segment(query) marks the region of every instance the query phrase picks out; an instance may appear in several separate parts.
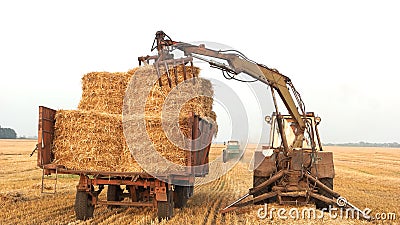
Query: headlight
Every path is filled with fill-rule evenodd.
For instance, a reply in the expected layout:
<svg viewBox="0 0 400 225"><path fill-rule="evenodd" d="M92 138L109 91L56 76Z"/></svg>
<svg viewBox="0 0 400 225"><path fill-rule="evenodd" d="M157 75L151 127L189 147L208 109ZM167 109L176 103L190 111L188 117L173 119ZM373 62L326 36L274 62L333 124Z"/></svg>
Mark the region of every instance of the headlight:
<svg viewBox="0 0 400 225"><path fill-rule="evenodd" d="M271 116L265 116L265 123L266 121L269 125L271 122Z"/></svg>
<svg viewBox="0 0 400 225"><path fill-rule="evenodd" d="M321 118L320 117L316 117L315 120L315 121L317 125L321 122Z"/></svg>

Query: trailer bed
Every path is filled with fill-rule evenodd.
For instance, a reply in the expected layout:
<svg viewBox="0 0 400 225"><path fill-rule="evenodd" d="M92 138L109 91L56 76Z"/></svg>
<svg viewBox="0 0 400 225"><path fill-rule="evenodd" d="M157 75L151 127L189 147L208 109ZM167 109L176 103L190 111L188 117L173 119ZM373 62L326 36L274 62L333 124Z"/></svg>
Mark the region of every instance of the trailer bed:
<svg viewBox="0 0 400 225"><path fill-rule="evenodd" d="M54 163L55 159L52 149L52 144L54 137L54 130L56 110L41 106L39 106L38 144L37 146L38 154L37 165L43 169L42 184L45 177L53 174L57 177L58 174L70 174L79 175L80 179L77 188L75 203L75 207L76 219L83 220L93 217L93 213L95 206L99 204L111 207L126 206L157 207L158 215L159 219L172 217L174 207L184 207L189 197L193 195L195 177L203 177L208 174L209 170L208 165L208 156L211 144L211 141L215 131L213 124L193 114L191 115L192 127L192 140L201 138L200 143L209 143L204 149L197 150L196 146L192 146L193 151L188 151L189 155L185 171L176 171L172 173L164 174L150 174L144 171L140 172L129 172L86 170L72 169L56 163ZM99 200L98 196L107 185L107 201ZM125 198L130 198L132 201L121 201ZM209 135L200 135L200 131L204 133Z"/></svg>

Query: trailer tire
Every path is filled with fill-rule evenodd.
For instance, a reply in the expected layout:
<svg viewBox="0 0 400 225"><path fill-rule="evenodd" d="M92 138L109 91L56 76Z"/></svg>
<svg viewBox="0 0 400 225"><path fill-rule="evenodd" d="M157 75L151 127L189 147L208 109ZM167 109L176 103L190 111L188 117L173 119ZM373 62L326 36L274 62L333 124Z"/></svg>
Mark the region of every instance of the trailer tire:
<svg viewBox="0 0 400 225"><path fill-rule="evenodd" d="M323 183L325 185L333 190L333 178L320 178L319 181ZM326 203L320 200L316 199L315 200L316 208L318 209L322 209L326 208L327 209L329 208L329 204ZM318 190L318 194L322 195L329 198L333 198L333 196L329 193L324 190L323 191L320 187Z"/></svg>
<svg viewBox="0 0 400 225"><path fill-rule="evenodd" d="M253 176L253 187L256 187L262 183L269 179L269 177L265 177ZM253 197L256 197L260 195L271 191L273 187L269 186L267 188L266 186L266 191L263 191L261 190L253 194ZM276 202L276 197L273 197L266 200L260 201L254 204L260 204Z"/></svg>
<svg viewBox="0 0 400 225"><path fill-rule="evenodd" d="M190 187L184 186L175 186L174 197L174 207L177 208L184 208L186 205L189 198Z"/></svg>
<svg viewBox="0 0 400 225"><path fill-rule="evenodd" d="M167 194L167 201L158 201L157 204L157 215L160 222L163 219L168 220L173 217L174 202L173 197L173 193L172 191L168 191Z"/></svg>
<svg viewBox="0 0 400 225"><path fill-rule="evenodd" d="M94 209L94 205L91 204L92 198L93 197L86 192L84 191L77 191L75 201L75 207L74 205L76 218L78 220L86 220L93 217Z"/></svg>
<svg viewBox="0 0 400 225"><path fill-rule="evenodd" d="M107 201L122 201L123 199L122 195L123 191L120 187L119 185L108 185L107 194ZM108 205L109 210L110 209L117 208L120 206L112 205Z"/></svg>

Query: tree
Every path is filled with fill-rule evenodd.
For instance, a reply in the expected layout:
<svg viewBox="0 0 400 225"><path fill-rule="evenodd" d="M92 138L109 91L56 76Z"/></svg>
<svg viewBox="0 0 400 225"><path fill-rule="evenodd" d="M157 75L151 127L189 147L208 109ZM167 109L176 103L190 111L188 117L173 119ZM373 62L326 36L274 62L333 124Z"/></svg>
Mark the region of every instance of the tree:
<svg viewBox="0 0 400 225"><path fill-rule="evenodd" d="M15 131L13 129L9 128L2 128L0 125L0 139L16 139L17 135Z"/></svg>

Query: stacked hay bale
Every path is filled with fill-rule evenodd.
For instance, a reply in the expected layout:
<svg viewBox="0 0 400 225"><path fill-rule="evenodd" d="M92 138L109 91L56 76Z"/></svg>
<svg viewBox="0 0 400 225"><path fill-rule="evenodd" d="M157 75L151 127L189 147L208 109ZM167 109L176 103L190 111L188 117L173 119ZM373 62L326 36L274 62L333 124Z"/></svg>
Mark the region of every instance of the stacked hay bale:
<svg viewBox="0 0 400 225"><path fill-rule="evenodd" d="M139 80L147 80L144 66L137 74L137 68L124 73L94 72L86 74L82 79L82 97L77 110L59 110L56 114L55 134L53 148L56 163L63 165L71 169L128 172L142 172L141 167L133 158L127 146L123 131L122 120L122 115L125 92L132 76ZM168 160L179 165L185 165L188 156L186 152L169 141L161 125L161 113L168 95L172 94L174 98L179 98L200 89L208 91L207 96L213 96L212 84L207 80L197 79L197 84L193 86L191 90L182 88L177 92L167 84L168 80L167 74L164 70L160 79L164 85L160 87L156 81L147 96L145 105L134 105L130 107L144 107L147 131L146 135L153 143L152 147ZM172 104L172 108L182 107L179 111L179 126L185 137L190 137L191 124L188 118L189 112L193 112L203 117L212 117L215 121L215 114L212 110L213 98L201 96L192 99L181 106ZM187 77L198 76L200 69L187 67ZM183 65L177 68L177 77L180 84L184 82L183 75ZM142 138L133 141L140 145ZM135 100L135 95L130 97ZM170 73L174 71L171 67ZM142 88L139 84L137 88Z"/></svg>
<svg viewBox="0 0 400 225"><path fill-rule="evenodd" d="M55 117L56 121L55 128L55 134L53 142L53 150L55 159L55 163L65 166L70 169L83 170L106 171L127 171L138 172L142 170L133 158L125 142L122 126L122 116L118 114L110 114L93 111L75 110L58 110Z"/></svg>
<svg viewBox="0 0 400 225"><path fill-rule="evenodd" d="M122 108L125 91L127 85L133 73L119 72L114 73L106 72L92 72L83 76L82 81L82 96L78 108L79 110L92 111L102 112L112 114L122 114Z"/></svg>
<svg viewBox="0 0 400 225"><path fill-rule="evenodd" d="M213 89L210 81L198 77L199 69L195 68L186 67L186 75L187 81L184 81L183 72L183 66L177 67L177 71L178 88L174 80L175 80L173 68L169 69L170 78L172 81L170 87L167 74L164 69L160 69L161 75L161 88L158 82L154 83L151 81L157 81L156 70L151 66L138 68L137 75L132 77L131 85L126 92L124 110L124 116L131 116L124 125L126 125L125 134L130 144L134 143L137 152L130 146L132 154L136 156L140 155L141 162L145 161L146 170L161 173L168 171L175 171L183 169L187 162L189 156L187 149L191 148L185 143L185 139L191 139L191 129L192 125L189 118L191 111L203 118L213 118L215 121L215 114L212 110L213 98ZM151 141L151 144L145 141L148 137ZM166 159L174 165L169 165L164 159ZM145 123L145 132L141 125L139 125ZM162 158L157 158L157 152ZM146 102L142 100L147 97Z"/></svg>
<svg viewBox="0 0 400 225"><path fill-rule="evenodd" d="M92 72L82 76L82 96L77 110L58 110L55 117L56 121L55 126L55 134L53 142L53 148L55 163L65 166L70 169L83 170L108 171L119 171L123 172L127 171L138 172L142 171L140 167L131 155L124 138L122 124L122 108L125 91L132 74L124 72Z"/></svg>

